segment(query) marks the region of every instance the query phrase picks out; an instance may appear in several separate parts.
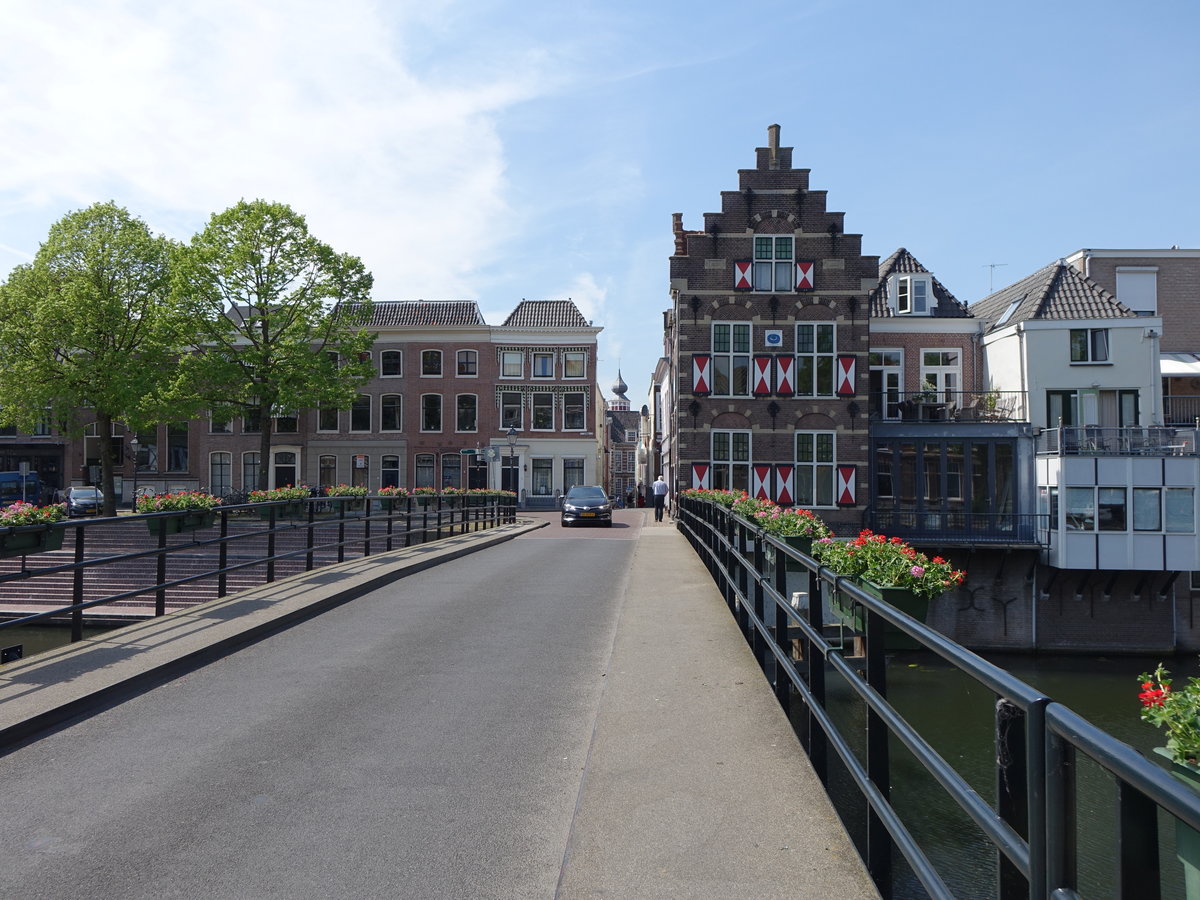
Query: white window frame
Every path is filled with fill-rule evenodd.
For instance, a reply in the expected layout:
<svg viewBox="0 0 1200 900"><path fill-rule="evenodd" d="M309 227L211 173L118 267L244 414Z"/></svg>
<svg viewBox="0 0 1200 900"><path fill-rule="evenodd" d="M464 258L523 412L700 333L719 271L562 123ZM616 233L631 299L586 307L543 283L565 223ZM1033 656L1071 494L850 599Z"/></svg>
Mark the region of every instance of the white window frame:
<svg viewBox="0 0 1200 900"><path fill-rule="evenodd" d="M479 416L479 406L478 395L471 393L461 393L456 395L455 410L455 429L456 433L474 433L478 432ZM470 398L473 402L473 425L469 428L462 428L460 421L460 403L463 398Z"/></svg>
<svg viewBox="0 0 1200 900"><path fill-rule="evenodd" d="M531 378L541 380L552 380L555 376L555 355L553 352L541 351L534 351L531 356ZM539 366L539 360L545 360L549 359L549 374L539 374L538 370Z"/></svg>
<svg viewBox="0 0 1200 900"><path fill-rule="evenodd" d="M753 456L753 438L752 431L745 429L712 429L710 433L710 482L714 488L739 489L750 490L750 473ZM744 454L739 446L744 436L745 442Z"/></svg>
<svg viewBox="0 0 1200 900"><path fill-rule="evenodd" d="M901 419L899 404L904 400L904 352L902 348L890 347L872 347L868 354L870 372L880 372L880 394L876 399L883 418L889 420Z"/></svg>
<svg viewBox="0 0 1200 900"><path fill-rule="evenodd" d="M209 415L209 434L233 434L233 416L231 416L223 422L218 422L210 410ZM35 428L34 434L39 433ZM47 431L41 433L49 433Z"/></svg>
<svg viewBox="0 0 1200 900"><path fill-rule="evenodd" d="M420 351L420 377L425 378L441 378L444 374L444 354L441 349L427 348ZM432 359L435 353L439 369L436 374L426 372L426 357Z"/></svg>
<svg viewBox="0 0 1200 900"><path fill-rule="evenodd" d="M366 394L359 394L356 398L356 402L351 404L350 411L349 431L352 433L369 433L372 431L373 405L370 395ZM355 415L356 411L360 412L365 408L368 419L368 424L366 428L354 427ZM358 404L357 401L361 398L366 398L366 404Z"/></svg>
<svg viewBox="0 0 1200 900"><path fill-rule="evenodd" d="M379 370L381 378L395 378L402 377L403 369L403 351L399 350L385 350L380 352L379 357ZM385 371L385 362L395 359L395 371L391 373Z"/></svg>
<svg viewBox="0 0 1200 900"><path fill-rule="evenodd" d="M1081 328L1077 329L1069 329L1069 353L1071 366L1090 365L1108 365L1112 363L1110 332L1108 328ZM1075 346L1076 334L1086 334L1084 345L1086 358L1080 359L1075 359Z"/></svg>
<svg viewBox="0 0 1200 900"><path fill-rule="evenodd" d="M564 351L563 356L563 375L564 379L582 379L587 377L588 367L588 355L586 351ZM570 369L577 362L580 374L571 374Z"/></svg>
<svg viewBox="0 0 1200 900"><path fill-rule="evenodd" d="M233 492L233 455L231 451L221 450L223 451L210 451L209 456L209 465L208 470L209 492L217 496L224 497ZM213 476L215 460L222 457L226 463L225 467L227 471L227 484L219 485Z"/></svg>
<svg viewBox="0 0 1200 900"><path fill-rule="evenodd" d="M795 288L795 237L790 235L763 235L754 235L752 242L752 290L756 292L793 292Z"/></svg>
<svg viewBox="0 0 1200 900"><path fill-rule="evenodd" d="M455 359L455 376L461 378L477 378L479 370L478 361L478 351L471 349L463 349L456 351ZM469 373L464 373L461 371L464 361L469 361L473 371Z"/></svg>
<svg viewBox="0 0 1200 900"><path fill-rule="evenodd" d="M794 434L794 500L797 505L809 508L832 508L836 506L836 469L837 451L836 432L821 430L796 430Z"/></svg>
<svg viewBox="0 0 1200 900"><path fill-rule="evenodd" d="M398 432L403 431L403 417L404 399L402 394L396 393L388 393L380 396L380 407L379 430L382 432ZM395 427L388 427L386 413L385 415L386 403L390 398L394 398L397 402L397 408L396 423Z"/></svg>
<svg viewBox="0 0 1200 900"><path fill-rule="evenodd" d="M530 399L530 411L531 415L530 424L530 430L543 432L554 431L556 412L555 394L551 392L532 392ZM550 421L550 427L546 428L540 428L536 426L536 413L538 410L538 399L549 397Z"/></svg>
<svg viewBox="0 0 1200 900"><path fill-rule="evenodd" d="M563 410L562 415L563 431L578 432L586 431L588 418L587 395L585 391L580 390L578 391L569 391L562 394L562 404ZM578 427L572 427L568 424L567 415L568 406L567 399L570 396L579 396L580 422Z"/></svg>
<svg viewBox="0 0 1200 900"><path fill-rule="evenodd" d="M936 392L940 401L948 402L957 399L961 390L962 380L962 349L955 347L933 347L921 349L920 383L922 390L930 390ZM955 355L957 362L953 363L942 362L930 363L926 361L926 354Z"/></svg>
<svg viewBox="0 0 1200 900"><path fill-rule="evenodd" d="M1115 273L1116 298L1140 316L1158 316L1157 289L1158 266L1117 266Z"/></svg>
<svg viewBox="0 0 1200 900"><path fill-rule="evenodd" d="M524 368L525 354L521 351L500 351L500 379L519 380L524 378ZM519 370L517 374L511 374L506 371L509 365L515 361Z"/></svg>
<svg viewBox="0 0 1200 900"><path fill-rule="evenodd" d="M518 431L524 430L524 414L525 408L524 395L518 391L502 391L499 398L500 420L499 427L501 431L506 431L510 427L514 427ZM505 420L505 397L516 397L517 421Z"/></svg>
<svg viewBox="0 0 1200 900"><path fill-rule="evenodd" d="M920 274L893 275L892 289L889 294L893 311L898 315L925 316L931 315L934 307L931 276Z"/></svg>
<svg viewBox="0 0 1200 900"><path fill-rule="evenodd" d="M710 334L711 343L710 382L713 397L751 397L751 369L753 329L752 324L747 322L728 321L712 323ZM740 367L744 373L744 391L737 393L735 373ZM719 391L717 387L718 376L724 380L726 391ZM718 350L718 345L729 349ZM723 333L725 338L719 339L718 335Z"/></svg>
<svg viewBox="0 0 1200 900"><path fill-rule="evenodd" d="M804 322L796 324L796 340L797 356L794 388L796 397L835 397L836 386L837 325L830 322ZM801 348L811 346L813 350L801 352ZM811 342L806 338L811 328ZM828 336L827 344L823 336ZM820 349L827 345L828 349Z"/></svg>
<svg viewBox="0 0 1200 900"><path fill-rule="evenodd" d="M322 433L337 433L340 429L340 410L333 408L318 407L316 411L316 431ZM323 415L332 412L334 422L334 426L331 428L324 427L323 419Z"/></svg>
<svg viewBox="0 0 1200 900"><path fill-rule="evenodd" d="M421 395L419 415L419 431L423 433L442 433L444 426L444 404L443 395L439 393L426 393ZM426 421L427 401L435 397L437 401L438 417L438 428L430 428L426 427Z"/></svg>

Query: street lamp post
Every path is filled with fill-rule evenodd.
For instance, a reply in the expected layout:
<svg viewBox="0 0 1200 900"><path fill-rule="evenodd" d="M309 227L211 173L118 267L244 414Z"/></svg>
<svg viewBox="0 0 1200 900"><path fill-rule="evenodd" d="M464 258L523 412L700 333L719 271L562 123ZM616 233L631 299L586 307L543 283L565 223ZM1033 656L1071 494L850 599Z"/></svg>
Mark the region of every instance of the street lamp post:
<svg viewBox="0 0 1200 900"><path fill-rule="evenodd" d="M517 432L515 426L510 426L507 432L507 438L510 449L510 464L512 473L510 477L510 488L513 490L514 494L518 494L518 479L515 453L515 449L517 438ZM514 498L514 509L516 502Z"/></svg>
<svg viewBox="0 0 1200 900"><path fill-rule="evenodd" d="M130 439L130 445L133 457L133 498L131 502L131 509L136 511L137 492L138 486L138 452L139 442L135 434Z"/></svg>

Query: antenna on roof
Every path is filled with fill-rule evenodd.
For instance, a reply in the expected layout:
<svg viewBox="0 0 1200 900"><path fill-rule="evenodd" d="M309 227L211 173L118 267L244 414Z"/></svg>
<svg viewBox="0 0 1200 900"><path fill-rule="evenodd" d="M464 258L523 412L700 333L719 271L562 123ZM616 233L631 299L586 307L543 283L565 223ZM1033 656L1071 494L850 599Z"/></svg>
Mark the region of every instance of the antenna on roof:
<svg viewBox="0 0 1200 900"><path fill-rule="evenodd" d="M994 289L994 269L998 267L1006 266L1008 263L1000 263L998 264L994 263L992 264L986 264L983 266L989 268L989 294L993 293Z"/></svg>

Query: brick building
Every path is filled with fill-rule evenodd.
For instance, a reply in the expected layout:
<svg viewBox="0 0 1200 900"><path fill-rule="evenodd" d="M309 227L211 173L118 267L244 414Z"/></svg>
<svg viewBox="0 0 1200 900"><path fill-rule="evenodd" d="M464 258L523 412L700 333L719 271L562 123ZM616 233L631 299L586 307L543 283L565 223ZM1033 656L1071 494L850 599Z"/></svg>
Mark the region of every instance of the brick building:
<svg viewBox="0 0 1200 900"><path fill-rule="evenodd" d="M376 489L383 486L502 487L519 491L530 505L548 504L573 484L598 482L599 438L595 369L597 333L571 301L522 301L500 326L487 324L474 301L398 301L376 303L371 328L378 336L371 353L376 373L349 409L298 410L267 423L275 432L269 461L269 483L325 486L344 482ZM239 417L227 423L204 419L158 426L133 435L118 425L110 439L115 448L120 502L131 502L135 484L159 491L200 488L228 497L255 487L260 466L260 423ZM47 429L40 435L0 434L0 454L13 467L26 461L54 488L93 482L98 478L98 435L73 442Z"/></svg>
<svg viewBox="0 0 1200 900"><path fill-rule="evenodd" d="M861 254L861 236L843 232L843 213L826 211L826 191L809 189L809 169L792 169L792 149L779 146L779 126L770 126L768 146L757 150L756 168L739 171L739 189L721 192L721 212L705 214L701 230L685 230L679 213L674 216L675 249L670 261L672 308L669 318L669 355L676 380L673 415L675 489L698 486L737 489L818 509L831 524L860 523L863 510L859 490L867 470L867 407L868 296L878 283L878 258Z"/></svg>

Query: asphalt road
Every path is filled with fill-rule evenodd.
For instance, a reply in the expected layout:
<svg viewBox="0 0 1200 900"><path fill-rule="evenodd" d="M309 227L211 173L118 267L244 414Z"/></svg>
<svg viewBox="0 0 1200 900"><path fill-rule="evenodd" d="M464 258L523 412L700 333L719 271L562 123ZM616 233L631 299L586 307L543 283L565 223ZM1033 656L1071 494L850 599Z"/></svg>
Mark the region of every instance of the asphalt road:
<svg viewBox="0 0 1200 900"><path fill-rule="evenodd" d="M276 898L327 897L499 898L554 897L572 822L641 516L626 510L613 528L570 532L555 525L525 537L398 581L14 751L0 761L0 882L4 896L25 898Z"/></svg>

